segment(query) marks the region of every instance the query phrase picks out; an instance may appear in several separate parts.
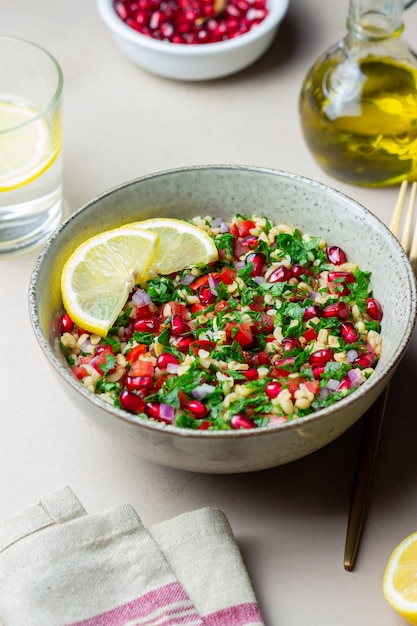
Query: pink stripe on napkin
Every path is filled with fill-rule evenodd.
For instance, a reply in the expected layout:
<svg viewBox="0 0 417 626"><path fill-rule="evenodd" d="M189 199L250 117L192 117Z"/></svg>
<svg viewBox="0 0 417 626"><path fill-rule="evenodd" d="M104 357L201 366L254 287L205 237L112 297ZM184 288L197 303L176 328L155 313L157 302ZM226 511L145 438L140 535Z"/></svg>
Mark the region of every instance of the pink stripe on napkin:
<svg viewBox="0 0 417 626"><path fill-rule="evenodd" d="M67 626L174 626L184 625L191 626L203 626L203 622L182 586L176 581L142 595L132 601L100 614L68 625Z"/></svg>
<svg viewBox="0 0 417 626"><path fill-rule="evenodd" d="M263 619L258 604L254 602L232 606L215 612L203 617L205 626L250 626L258 624L263 624Z"/></svg>

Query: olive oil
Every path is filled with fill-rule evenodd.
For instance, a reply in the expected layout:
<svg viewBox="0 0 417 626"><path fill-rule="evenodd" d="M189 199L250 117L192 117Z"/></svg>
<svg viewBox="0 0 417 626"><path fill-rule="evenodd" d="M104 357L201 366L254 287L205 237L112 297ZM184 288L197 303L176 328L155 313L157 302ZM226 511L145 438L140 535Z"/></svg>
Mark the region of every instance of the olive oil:
<svg viewBox="0 0 417 626"><path fill-rule="evenodd" d="M376 186L395 184L404 179L412 180L417 178L417 69L388 58L369 57L352 66L347 64L335 65L333 57L323 63L319 61L312 69L306 79L300 100L301 125L307 145L324 170L335 177L354 184Z"/></svg>

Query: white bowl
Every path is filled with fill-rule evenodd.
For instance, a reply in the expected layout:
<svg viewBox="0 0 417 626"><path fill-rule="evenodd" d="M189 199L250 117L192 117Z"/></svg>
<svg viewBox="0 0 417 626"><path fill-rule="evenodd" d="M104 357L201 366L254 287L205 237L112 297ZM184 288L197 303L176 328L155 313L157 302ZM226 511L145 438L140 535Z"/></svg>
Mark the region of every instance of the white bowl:
<svg viewBox="0 0 417 626"><path fill-rule="evenodd" d="M277 32L279 25L287 11L289 0L268 0L269 14L256 28L238 37L217 43L201 44L178 44L154 39L137 32L122 21L116 13L113 4L113 0L97 0L97 6L100 16L111 32L115 42L128 58L147 71L167 78L191 81L198 81L219 78L239 71L256 61L270 46Z"/></svg>
<svg viewBox="0 0 417 626"><path fill-rule="evenodd" d="M50 239L41 252L31 278L29 300L31 321L41 349L70 399L97 425L144 457L164 465L197 472L224 473L247 472L277 466L302 457L322 447L343 433L362 416L382 391L397 367L407 347L415 324L417 303L415 279L409 262L400 244L380 220L352 199L322 184L291 174L263 168L213 165L180 169L148 175L115 188L94 199L68 218ZM290 224L309 234L323 236L329 244L338 245L364 270L371 271L373 291L385 311L382 324L383 351L373 375L352 394L332 405L302 418L269 427L246 430L222 431L189 430L142 419L108 404L77 381L70 370L53 334L54 322L63 311L60 290L60 277L63 265L74 249L88 237L121 224L148 218L155 215L183 218L210 214L231 217L236 213L263 213L275 222Z"/></svg>

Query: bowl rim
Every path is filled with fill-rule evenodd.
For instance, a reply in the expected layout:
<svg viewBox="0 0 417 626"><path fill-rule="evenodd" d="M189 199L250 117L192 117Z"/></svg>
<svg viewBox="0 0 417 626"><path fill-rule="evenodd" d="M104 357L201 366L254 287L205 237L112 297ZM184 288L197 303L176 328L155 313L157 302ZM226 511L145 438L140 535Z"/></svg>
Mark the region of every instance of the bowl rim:
<svg viewBox="0 0 417 626"><path fill-rule="evenodd" d="M114 34L133 44L139 45L150 50L175 56L203 56L216 54L239 48L261 38L275 28L282 20L288 10L289 0L267 0L270 9L265 19L253 29L234 38L223 41L206 44L183 44L160 40L144 35L128 26L117 15L113 7L113 0L96 0L98 11L103 21Z"/></svg>
<svg viewBox="0 0 417 626"><path fill-rule="evenodd" d="M218 164L209 164L180 167L149 173L121 183L90 199L58 226L41 249L30 276L28 299L30 321L37 340L49 363L60 377L79 395L113 417L153 432L165 432L180 438L217 439L260 437L287 430L300 429L314 421L325 420L345 407L358 405L364 396L376 388L385 377L387 385L410 342L417 319L417 286L413 271L408 258L401 245L381 219L361 204L344 193L328 185L301 175L271 168L248 165ZM352 394L332 405L324 408L304 417L292 421L260 428L225 431L193 430L185 429L159 422L146 420L111 405L89 391L77 381L65 364L60 361L44 335L39 318L36 294L37 277L46 261L49 249L65 228L93 205L110 195L116 194L129 187L145 181L169 175L178 175L184 172L217 169L224 171L246 171L263 174L270 174L311 187L319 189L352 205L361 212L383 232L402 258L404 270L408 281L410 304L407 311L408 319L406 330L394 353L380 370L376 369L372 376Z"/></svg>

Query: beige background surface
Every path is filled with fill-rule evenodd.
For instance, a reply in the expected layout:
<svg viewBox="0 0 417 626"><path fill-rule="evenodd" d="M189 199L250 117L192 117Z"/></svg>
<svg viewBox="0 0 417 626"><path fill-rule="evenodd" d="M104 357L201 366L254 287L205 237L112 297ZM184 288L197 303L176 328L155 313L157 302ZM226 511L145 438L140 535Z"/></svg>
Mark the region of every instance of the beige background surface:
<svg viewBox="0 0 417 626"><path fill-rule="evenodd" d="M69 484L89 511L97 511L118 503L132 503L147 526L206 504L222 508L232 524L268 626L400 626L405 622L395 615L382 596L381 581L388 556L399 541L417 529L417 410L417 341L415 337L392 384L367 524L355 572L348 573L343 570L343 552L351 484L362 424L358 424L341 438L313 455L289 465L256 474L229 476L206 476L167 469L135 457L88 423L67 401L40 353L30 326L27 309L27 288L36 253L0 263L1 429L0 442L1 520L62 484ZM93 0L22 0L2 3L0 9L0 32L34 40L54 53L64 70L65 192L69 213L109 187L144 174L179 166L214 163L252 164L291 171L327 183L356 199L388 223L398 189L361 189L333 180L319 169L302 141L296 105L302 80L312 60L344 34L349 0L291 0L289 12L270 51L253 66L235 76L201 84L173 82L143 72L122 56L99 19ZM405 13L405 38L413 45L417 26L417 6Z"/></svg>

